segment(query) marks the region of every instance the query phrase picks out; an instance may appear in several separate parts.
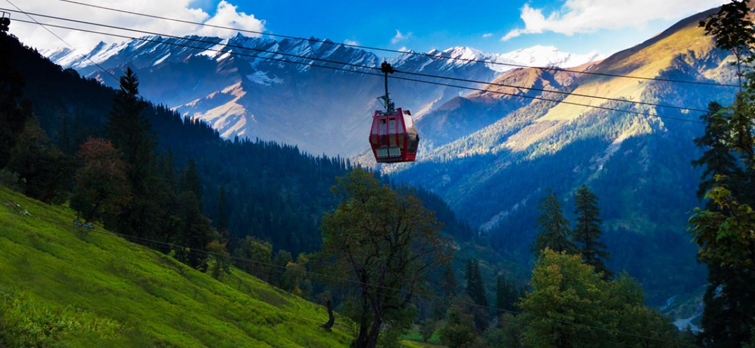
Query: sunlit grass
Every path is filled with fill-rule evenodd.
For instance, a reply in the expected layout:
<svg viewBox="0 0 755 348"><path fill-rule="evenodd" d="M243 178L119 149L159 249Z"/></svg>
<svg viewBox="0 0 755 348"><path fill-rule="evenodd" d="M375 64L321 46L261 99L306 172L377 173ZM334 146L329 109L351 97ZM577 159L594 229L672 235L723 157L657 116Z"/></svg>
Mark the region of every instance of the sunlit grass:
<svg viewBox="0 0 755 348"><path fill-rule="evenodd" d="M350 337L346 322L340 316L332 333L318 327L328 319L325 309L275 288L235 268L219 282L206 274L192 269L170 257L144 247L130 243L96 226L93 232L72 225L75 214L67 208L44 205L0 186L0 292L10 303L16 301L13 317L5 316L9 323L18 322L19 318L66 322L72 320L100 329L87 330L74 327L61 329L55 339L69 347L120 346L209 347L326 347L349 346ZM8 200L18 203L21 208L11 206ZM31 215L22 215L24 209ZM0 313L0 326L4 317Z"/></svg>

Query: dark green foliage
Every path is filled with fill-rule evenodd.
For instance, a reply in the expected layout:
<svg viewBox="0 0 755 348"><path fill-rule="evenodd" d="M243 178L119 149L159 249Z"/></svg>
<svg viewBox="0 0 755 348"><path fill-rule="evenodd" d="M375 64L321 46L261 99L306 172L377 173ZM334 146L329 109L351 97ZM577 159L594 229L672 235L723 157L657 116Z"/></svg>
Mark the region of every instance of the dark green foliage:
<svg viewBox="0 0 755 348"><path fill-rule="evenodd" d="M579 255L570 255L546 250L541 255L534 269L531 282L533 290L525 294L521 302L522 316L526 323L523 333L523 341L527 347L534 348L588 348L593 347L600 348L616 344L626 345L632 347L679 347L677 330L668 319L655 310L644 306L644 296L640 284L624 274L612 281L606 281L593 271L593 267L583 263ZM606 328L617 328L617 330L606 330Z"/></svg>
<svg viewBox="0 0 755 348"><path fill-rule="evenodd" d="M469 259L466 264L466 270L465 274L466 282L466 294L473 300L475 304L482 306L487 306L488 302L479 268L479 262L475 259Z"/></svg>
<svg viewBox="0 0 755 348"><path fill-rule="evenodd" d="M187 167L182 177L180 188L183 191L188 191L194 194L200 206L200 211L202 204L202 191L203 193L202 184L196 170L196 165L193 159L190 159Z"/></svg>
<svg viewBox="0 0 755 348"><path fill-rule="evenodd" d="M272 275L270 282L271 284L276 286L282 288L286 287L286 280L284 276L286 268L286 266L294 261L291 252L281 249L275 255L272 259L272 267L271 271Z"/></svg>
<svg viewBox="0 0 755 348"><path fill-rule="evenodd" d="M138 94L138 79L131 70L127 68L126 75L120 78L120 89L116 95L105 130L108 138L113 144L118 149L123 153L124 159L128 167L127 175L135 195L145 195L148 189L147 182L151 174L150 170L153 163L153 153L156 143L156 138L150 122L145 113L145 108L149 105Z"/></svg>
<svg viewBox="0 0 755 348"><path fill-rule="evenodd" d="M472 313L475 326L481 333L487 329L489 323L488 302L485 287L480 273L478 260L474 259L467 260L465 273L466 281L466 291L467 295L475 305L469 307L467 313Z"/></svg>
<svg viewBox="0 0 755 348"><path fill-rule="evenodd" d="M227 239L229 235L228 227L229 211L227 200L227 193L224 185L221 185L218 194L218 201L217 218L215 222L215 226L218 231L220 235Z"/></svg>
<svg viewBox="0 0 755 348"><path fill-rule="evenodd" d="M453 348L459 348L464 347L476 341L477 337L472 315L464 313L464 311L458 307L454 306L448 311L446 325L439 330L440 338L442 343L447 346Z"/></svg>
<svg viewBox="0 0 755 348"><path fill-rule="evenodd" d="M728 120L730 112L722 107L718 102L711 102L708 107L709 112L700 117L705 124L705 132L703 136L694 139L695 144L704 150L702 156L691 163L697 167L703 167L703 171L697 193L699 199L703 199L706 192L713 188L716 184L715 175L723 175L724 185L730 186L734 183L740 181L744 174L738 164L737 159L731 152L727 141L730 135Z"/></svg>
<svg viewBox="0 0 755 348"><path fill-rule="evenodd" d="M520 293L519 289L514 281L501 276L498 276L496 284L496 301L497 315L501 315L507 312L512 312L517 310L515 304L519 301Z"/></svg>
<svg viewBox="0 0 755 348"><path fill-rule="evenodd" d="M574 240L582 256L583 262L593 266L596 272L602 273L604 278L608 279L612 278L613 274L606 266L604 261L609 259L609 254L606 250L606 246L598 240L601 238L602 232L600 227L601 221L599 217L598 198L585 184L576 191L575 200L576 225L573 232Z"/></svg>
<svg viewBox="0 0 755 348"><path fill-rule="evenodd" d="M10 160L10 152L15 146L18 135L23 131L27 119L32 117L31 109L27 103L24 107L20 106L23 83L23 78L21 72L12 66L10 56L6 54L0 54L0 169L5 168ZM13 43L3 34L0 38L0 52L10 52Z"/></svg>
<svg viewBox="0 0 755 348"><path fill-rule="evenodd" d="M423 342L427 343L430 338L432 337L435 332L436 327L437 323L433 320L427 319L421 323L419 328L420 334L423 340Z"/></svg>
<svg viewBox="0 0 755 348"><path fill-rule="evenodd" d="M65 202L67 191L70 186L74 163L54 146L34 118L26 122L23 132L17 137L15 146L11 151L8 169L18 174L21 190L27 195L47 203L60 203Z"/></svg>
<svg viewBox="0 0 755 348"><path fill-rule="evenodd" d="M572 232L570 229L568 220L564 217L560 202L557 199L555 193L550 192L542 199L538 208L542 214L538 217L537 224L539 232L535 240L534 251L535 255L539 255L543 251L548 248L557 252L566 252L572 254L576 252L577 248L571 240Z"/></svg>
<svg viewBox="0 0 755 348"><path fill-rule="evenodd" d="M738 347L752 339L752 328L755 323L755 285L755 238L752 234L755 222L752 216L752 208L755 204L755 132L752 113L755 78L749 65L753 60L754 29L747 1L734 0L730 3L723 5L719 12L701 22L708 34L714 36L717 47L735 53L738 76L740 80L740 92L731 106L724 108L714 102L710 104L708 113L702 119L706 125L705 134L694 141L704 151L703 155L692 164L704 167L697 194L707 199L705 209L698 208L690 220L691 234L700 248L698 254L699 260L708 264L709 272L709 284L704 297L705 309L702 320L702 331L698 336L698 342L706 347ZM742 81L744 77L746 90L742 90Z"/></svg>
<svg viewBox="0 0 755 348"><path fill-rule="evenodd" d="M76 181L70 203L70 207L78 212L79 216L87 222L103 218L107 221L112 221L117 215L117 211L120 206L128 203L131 198L128 183L126 179L125 166L120 152L104 139L91 138L83 144L77 154L80 164L75 176Z"/></svg>
<svg viewBox="0 0 755 348"><path fill-rule="evenodd" d="M235 257L234 262L237 267L265 281L270 281L271 269L270 265L272 258L272 244L257 240L249 235L239 242L239 246L233 251Z"/></svg>
<svg viewBox="0 0 755 348"><path fill-rule="evenodd" d="M450 299L454 297L458 294L458 284L453 269L449 264L443 267L444 270L441 282L441 290L445 298Z"/></svg>
<svg viewBox="0 0 755 348"><path fill-rule="evenodd" d="M179 222L178 236L177 237L178 245L185 246L177 250L176 257L183 262L196 269L206 270L208 255L204 251L210 242L214 241L218 237L212 227L211 222L202 212L199 205L199 201L192 191L184 191L179 197L181 204L180 210L177 217Z"/></svg>
<svg viewBox="0 0 755 348"><path fill-rule="evenodd" d="M509 313L505 313L499 317L499 327L493 330L487 332L484 339L486 347L507 348L524 348L522 341L522 334L526 326L526 321L522 315L516 315Z"/></svg>

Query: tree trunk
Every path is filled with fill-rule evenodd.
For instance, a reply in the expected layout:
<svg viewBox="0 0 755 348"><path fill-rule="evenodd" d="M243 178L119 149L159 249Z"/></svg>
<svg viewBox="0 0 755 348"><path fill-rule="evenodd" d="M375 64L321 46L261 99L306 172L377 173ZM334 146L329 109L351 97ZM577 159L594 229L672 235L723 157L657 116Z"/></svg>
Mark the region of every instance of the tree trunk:
<svg viewBox="0 0 755 348"><path fill-rule="evenodd" d="M331 331L331 329L334 324L335 318L333 314L332 307L332 303L330 299L327 299L326 304L327 309L329 317L329 320L324 324L321 327L327 330L327 331Z"/></svg>
<svg viewBox="0 0 755 348"><path fill-rule="evenodd" d="M367 348L373 348L377 347L382 322L382 318L376 317L372 324L372 326L369 332L366 343L364 347Z"/></svg>

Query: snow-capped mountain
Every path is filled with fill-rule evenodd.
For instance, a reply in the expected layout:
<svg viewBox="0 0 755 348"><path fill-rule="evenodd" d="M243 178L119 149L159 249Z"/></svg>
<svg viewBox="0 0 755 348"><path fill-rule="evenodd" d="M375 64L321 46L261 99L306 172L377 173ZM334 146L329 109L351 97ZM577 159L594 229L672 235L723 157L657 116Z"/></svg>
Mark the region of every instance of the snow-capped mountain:
<svg viewBox="0 0 755 348"><path fill-rule="evenodd" d="M295 144L307 152L346 155L354 154L366 146L364 138L373 110L381 107L375 98L383 94L383 78L362 73L374 73L382 60L374 53L326 40L301 40L238 36L228 39L193 36L178 38L145 37L137 40L108 44L101 43L84 55L64 48L42 53L65 68L73 68L83 75L97 78L103 83L115 87L116 81L100 71L101 67L118 74L130 66L141 80L140 91L146 98L173 108L185 116L205 120L226 137L240 136ZM538 46L503 54L491 54L466 47L457 47L420 54L409 51L389 59L398 71L489 82L519 65L568 67L603 58L597 54L577 55L561 52L553 47ZM392 79L389 86L393 99L399 106L411 109L419 118L446 102L469 91L449 87Z"/></svg>

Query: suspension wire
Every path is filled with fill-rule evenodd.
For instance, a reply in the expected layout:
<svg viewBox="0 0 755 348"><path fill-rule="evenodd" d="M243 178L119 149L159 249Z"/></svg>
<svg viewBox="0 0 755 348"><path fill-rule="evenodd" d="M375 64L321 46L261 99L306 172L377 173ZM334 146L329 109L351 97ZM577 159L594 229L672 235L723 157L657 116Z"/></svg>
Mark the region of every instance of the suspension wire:
<svg viewBox="0 0 755 348"><path fill-rule="evenodd" d="M67 46L96 66L106 73L118 82L121 80L111 72L105 69L99 64L90 59L90 58L83 55L77 49L47 27L46 25L39 22L33 17L28 13L24 11L12 2L10 0L6 0L8 3L17 9L17 11L11 11L14 12L19 12L24 14L33 21L39 25L62 42ZM13 21L17 21L26 22L17 19Z"/></svg>
<svg viewBox="0 0 755 348"><path fill-rule="evenodd" d="M444 56L412 51L407 51L367 46L355 44L343 43L336 43L328 40L309 38L278 34L267 33L259 31L217 25L155 15L132 11L125 10L71 0L57 0L57 1L110 11L188 24L260 35L290 39L302 41L339 45L343 45L349 47L392 53L407 54L432 58L438 58L450 60L493 65L508 66L518 68L529 68L548 71L559 71L579 74L583 74L608 77L616 77L632 79L678 83L703 85L721 87L738 88L739 86L735 84L725 84L713 82L681 80L673 79L644 77L640 76L616 74L575 70L566 68L531 66L520 64L465 58Z"/></svg>
<svg viewBox="0 0 755 348"><path fill-rule="evenodd" d="M606 97L541 88L520 86L494 82L489 82L460 78L449 77L415 72L395 70L391 72L395 72L415 76L450 80L459 82L463 82L511 88L553 93L565 95L626 103L674 109L685 111L694 111L703 113L707 113L708 110L647 102L626 100L626 99ZM32 13L36 16L88 25L158 36L162 36L190 41L215 45L218 42L192 37L183 37L155 32L98 23L36 13ZM342 62L326 59L313 57L309 57L288 53L248 47L239 45L225 44L226 47L235 48L263 53L268 53L296 58L309 59L322 62L355 67L370 70L382 71L381 68L368 66L346 62Z"/></svg>
<svg viewBox="0 0 755 348"><path fill-rule="evenodd" d="M222 257L251 264L255 264L280 269L286 271L291 271L324 278L339 282L342 284L347 283L363 286L368 286L368 289L360 288L361 291L366 291L374 294L378 293L378 289L397 291L406 291L404 289L380 285L332 275L324 273L298 269L261 261L230 255L225 255L204 249L192 248L183 245L108 231L103 229L102 231L98 230L87 230L91 232L107 235L114 237L120 237L129 241L138 241L175 248L187 249L191 252L198 252L209 256ZM473 302L460 301L456 303L472 307L509 313L516 315L521 315L567 325L597 330L613 334L665 343L676 343L671 341L595 326L552 318L533 315L522 311L515 311L488 305L480 305ZM427 299L432 302L443 304L447 303L446 299L440 296L418 292L413 295ZM622 342L601 340L603 341L623 345ZM154 251L158 253L161 251L152 249ZM588 337L591 339L598 339L594 337Z"/></svg>
<svg viewBox="0 0 755 348"><path fill-rule="evenodd" d="M208 48L154 39L147 37L136 37L52 24L43 24L47 26L78 31L115 37L169 45L207 51L213 51L233 55L296 64L359 74L384 77L383 74L341 68L330 66L307 63L249 54L220 49ZM549 101L570 105L587 107L597 109L620 112L649 117L663 118L686 122L698 123L702 124L703 122L684 118L654 115L636 111L560 100L537 96L531 96L468 86L464 86L410 78L394 76L395 79L477 91L510 96L518 98ZM281 53L283 55L310 60L322 61L326 63L350 66L368 70L379 70L379 68L303 56ZM643 104L661 107L669 107L678 109L703 112L705 110L641 102ZM217 44L215 42L165 35L172 38L208 44ZM160 36L160 33L149 32L133 29L114 27L123 30L147 33ZM471 83L493 85L497 84L480 81L466 80ZM270 53L277 53L264 50L234 46L239 48ZM615 102L638 103L621 99L607 98ZM440 76L418 74L439 79L453 79ZM38 24L42 23L19 20L15 20L22 23ZM417 73L400 72L396 72L412 75ZM560 92L564 94L571 94L568 92ZM604 97L596 97L600 99L607 99ZM556 92L547 90L544 92ZM106 25L102 25L106 27L113 27ZM455 79L463 81L465 79ZM525 87L516 87L525 89Z"/></svg>

